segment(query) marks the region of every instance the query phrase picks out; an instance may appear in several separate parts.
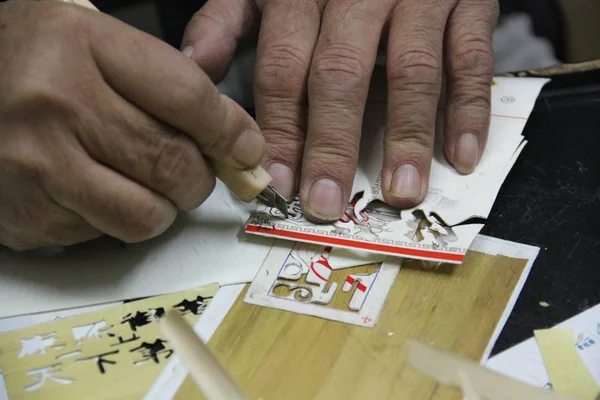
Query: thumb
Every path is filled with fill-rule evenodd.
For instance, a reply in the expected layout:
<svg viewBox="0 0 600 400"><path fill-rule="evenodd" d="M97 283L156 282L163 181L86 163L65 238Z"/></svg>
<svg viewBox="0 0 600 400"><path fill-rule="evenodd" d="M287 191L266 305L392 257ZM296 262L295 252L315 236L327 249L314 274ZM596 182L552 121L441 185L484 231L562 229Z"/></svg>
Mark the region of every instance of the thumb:
<svg viewBox="0 0 600 400"><path fill-rule="evenodd" d="M259 25L260 14L254 0L209 0L192 18L185 30L181 48L184 53L195 61L214 82L219 82L225 75L238 49L239 43L257 33Z"/></svg>

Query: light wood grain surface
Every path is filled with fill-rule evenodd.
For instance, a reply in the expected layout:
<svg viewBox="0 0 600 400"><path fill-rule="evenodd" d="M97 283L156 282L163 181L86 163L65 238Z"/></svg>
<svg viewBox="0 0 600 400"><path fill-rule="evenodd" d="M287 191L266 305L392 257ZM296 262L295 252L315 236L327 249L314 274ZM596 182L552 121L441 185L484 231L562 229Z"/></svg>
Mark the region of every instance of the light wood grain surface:
<svg viewBox="0 0 600 400"><path fill-rule="evenodd" d="M526 260L470 252L462 266L443 265L438 270L425 270L411 260L405 263L391 291L378 325L370 329L243 303L244 290L209 343L209 347L250 400L359 399L460 399L462 394L457 390L441 386L406 366L406 338L413 338L478 360L482 355L498 321L526 264ZM192 381L187 377L175 398L179 400L203 399ZM348 301L343 298L336 298L334 307Z"/></svg>

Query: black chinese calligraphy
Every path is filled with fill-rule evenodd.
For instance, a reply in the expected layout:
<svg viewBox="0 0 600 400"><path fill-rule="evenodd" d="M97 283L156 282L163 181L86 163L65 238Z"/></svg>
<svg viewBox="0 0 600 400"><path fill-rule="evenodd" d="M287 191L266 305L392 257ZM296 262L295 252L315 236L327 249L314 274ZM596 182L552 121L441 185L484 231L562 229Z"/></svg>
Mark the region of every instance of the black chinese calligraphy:
<svg viewBox="0 0 600 400"><path fill-rule="evenodd" d="M176 309L183 315L190 313L197 315L201 315L208 305L210 300L212 299L212 296L205 297L203 296L197 296L195 300L190 301L185 299L172 307Z"/></svg>
<svg viewBox="0 0 600 400"><path fill-rule="evenodd" d="M112 343L111 346L112 347L118 346L124 344L138 340L141 337L139 337L134 333L131 338L125 338L124 340L123 336L119 336L115 334L110 333L106 336L113 338L118 336L118 343Z"/></svg>
<svg viewBox="0 0 600 400"><path fill-rule="evenodd" d="M104 358L118 353L119 353L119 350L115 350L113 351L104 353L96 355L89 357L81 358L76 360L77 363L91 360L95 361L101 373L105 374L106 370L104 366L106 364L115 365L116 361L111 360Z"/></svg>
<svg viewBox="0 0 600 400"><path fill-rule="evenodd" d="M130 313L123 317L121 324L128 323L132 331L137 331L137 328L150 324L154 320L160 318L165 312L163 307L160 307L152 309L148 309L148 311L142 312L138 311L133 315Z"/></svg>
<svg viewBox="0 0 600 400"><path fill-rule="evenodd" d="M134 362L134 365L138 365L146 362L150 360L157 364L160 364L159 355L165 354L165 359L167 359L172 355L173 351L165 347L164 343L168 343L162 339L158 339L152 343L144 342L139 346L130 350L130 352L140 352L142 355L142 359Z"/></svg>

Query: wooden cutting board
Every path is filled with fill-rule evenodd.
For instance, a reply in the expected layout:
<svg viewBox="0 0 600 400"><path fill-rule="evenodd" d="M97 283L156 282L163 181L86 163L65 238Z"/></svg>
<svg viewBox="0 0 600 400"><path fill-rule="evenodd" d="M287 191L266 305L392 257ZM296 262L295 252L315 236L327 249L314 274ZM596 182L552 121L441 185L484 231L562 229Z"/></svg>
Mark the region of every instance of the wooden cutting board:
<svg viewBox="0 0 600 400"><path fill-rule="evenodd" d="M441 386L408 367L405 360L405 340L410 337L477 360L481 358L499 320L526 265L527 260L469 252L464 263L460 266L443 265L437 269L423 269L418 261L406 261L390 293L377 326L369 329L278 310L245 304L243 300L245 291L240 296L209 342L209 347L245 393L249 400L360 399L378 400L383 399L461 399L461 393L457 390ZM178 400L204 399L191 380L187 377L174 398ZM347 299L336 299L334 306L347 303Z"/></svg>

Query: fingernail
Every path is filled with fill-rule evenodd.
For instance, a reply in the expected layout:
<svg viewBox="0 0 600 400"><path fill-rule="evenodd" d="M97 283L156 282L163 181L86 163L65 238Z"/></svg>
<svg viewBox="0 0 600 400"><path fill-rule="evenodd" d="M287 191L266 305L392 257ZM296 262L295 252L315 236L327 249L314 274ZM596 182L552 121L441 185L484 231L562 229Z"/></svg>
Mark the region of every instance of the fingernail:
<svg viewBox="0 0 600 400"><path fill-rule="evenodd" d="M395 169L392 178L390 191L392 196L400 198L418 198L421 194L421 175L418 169L412 164L403 164Z"/></svg>
<svg viewBox="0 0 600 400"><path fill-rule="evenodd" d="M251 167L258 165L263 158L265 145L265 141L262 135L256 131L251 129L246 129L237 139L232 150L232 157L238 162L244 166Z"/></svg>
<svg viewBox="0 0 600 400"><path fill-rule="evenodd" d="M343 211L343 204L342 189L337 183L332 180L324 178L314 182L310 190L306 207L311 214L326 221L334 220L340 217Z"/></svg>
<svg viewBox="0 0 600 400"><path fill-rule="evenodd" d="M194 51L194 47L190 45L190 46L185 47L182 51L183 54L188 57L191 57Z"/></svg>
<svg viewBox="0 0 600 400"><path fill-rule="evenodd" d="M267 171L273 179L272 183L282 196L283 196L288 200L292 200L294 195L295 183L295 178L293 170L288 166L284 164L280 163L273 163L268 166Z"/></svg>
<svg viewBox="0 0 600 400"><path fill-rule="evenodd" d="M479 160L479 141L476 135L469 133L465 133L460 137L456 143L454 161L455 167L460 173L467 174L473 172Z"/></svg>

